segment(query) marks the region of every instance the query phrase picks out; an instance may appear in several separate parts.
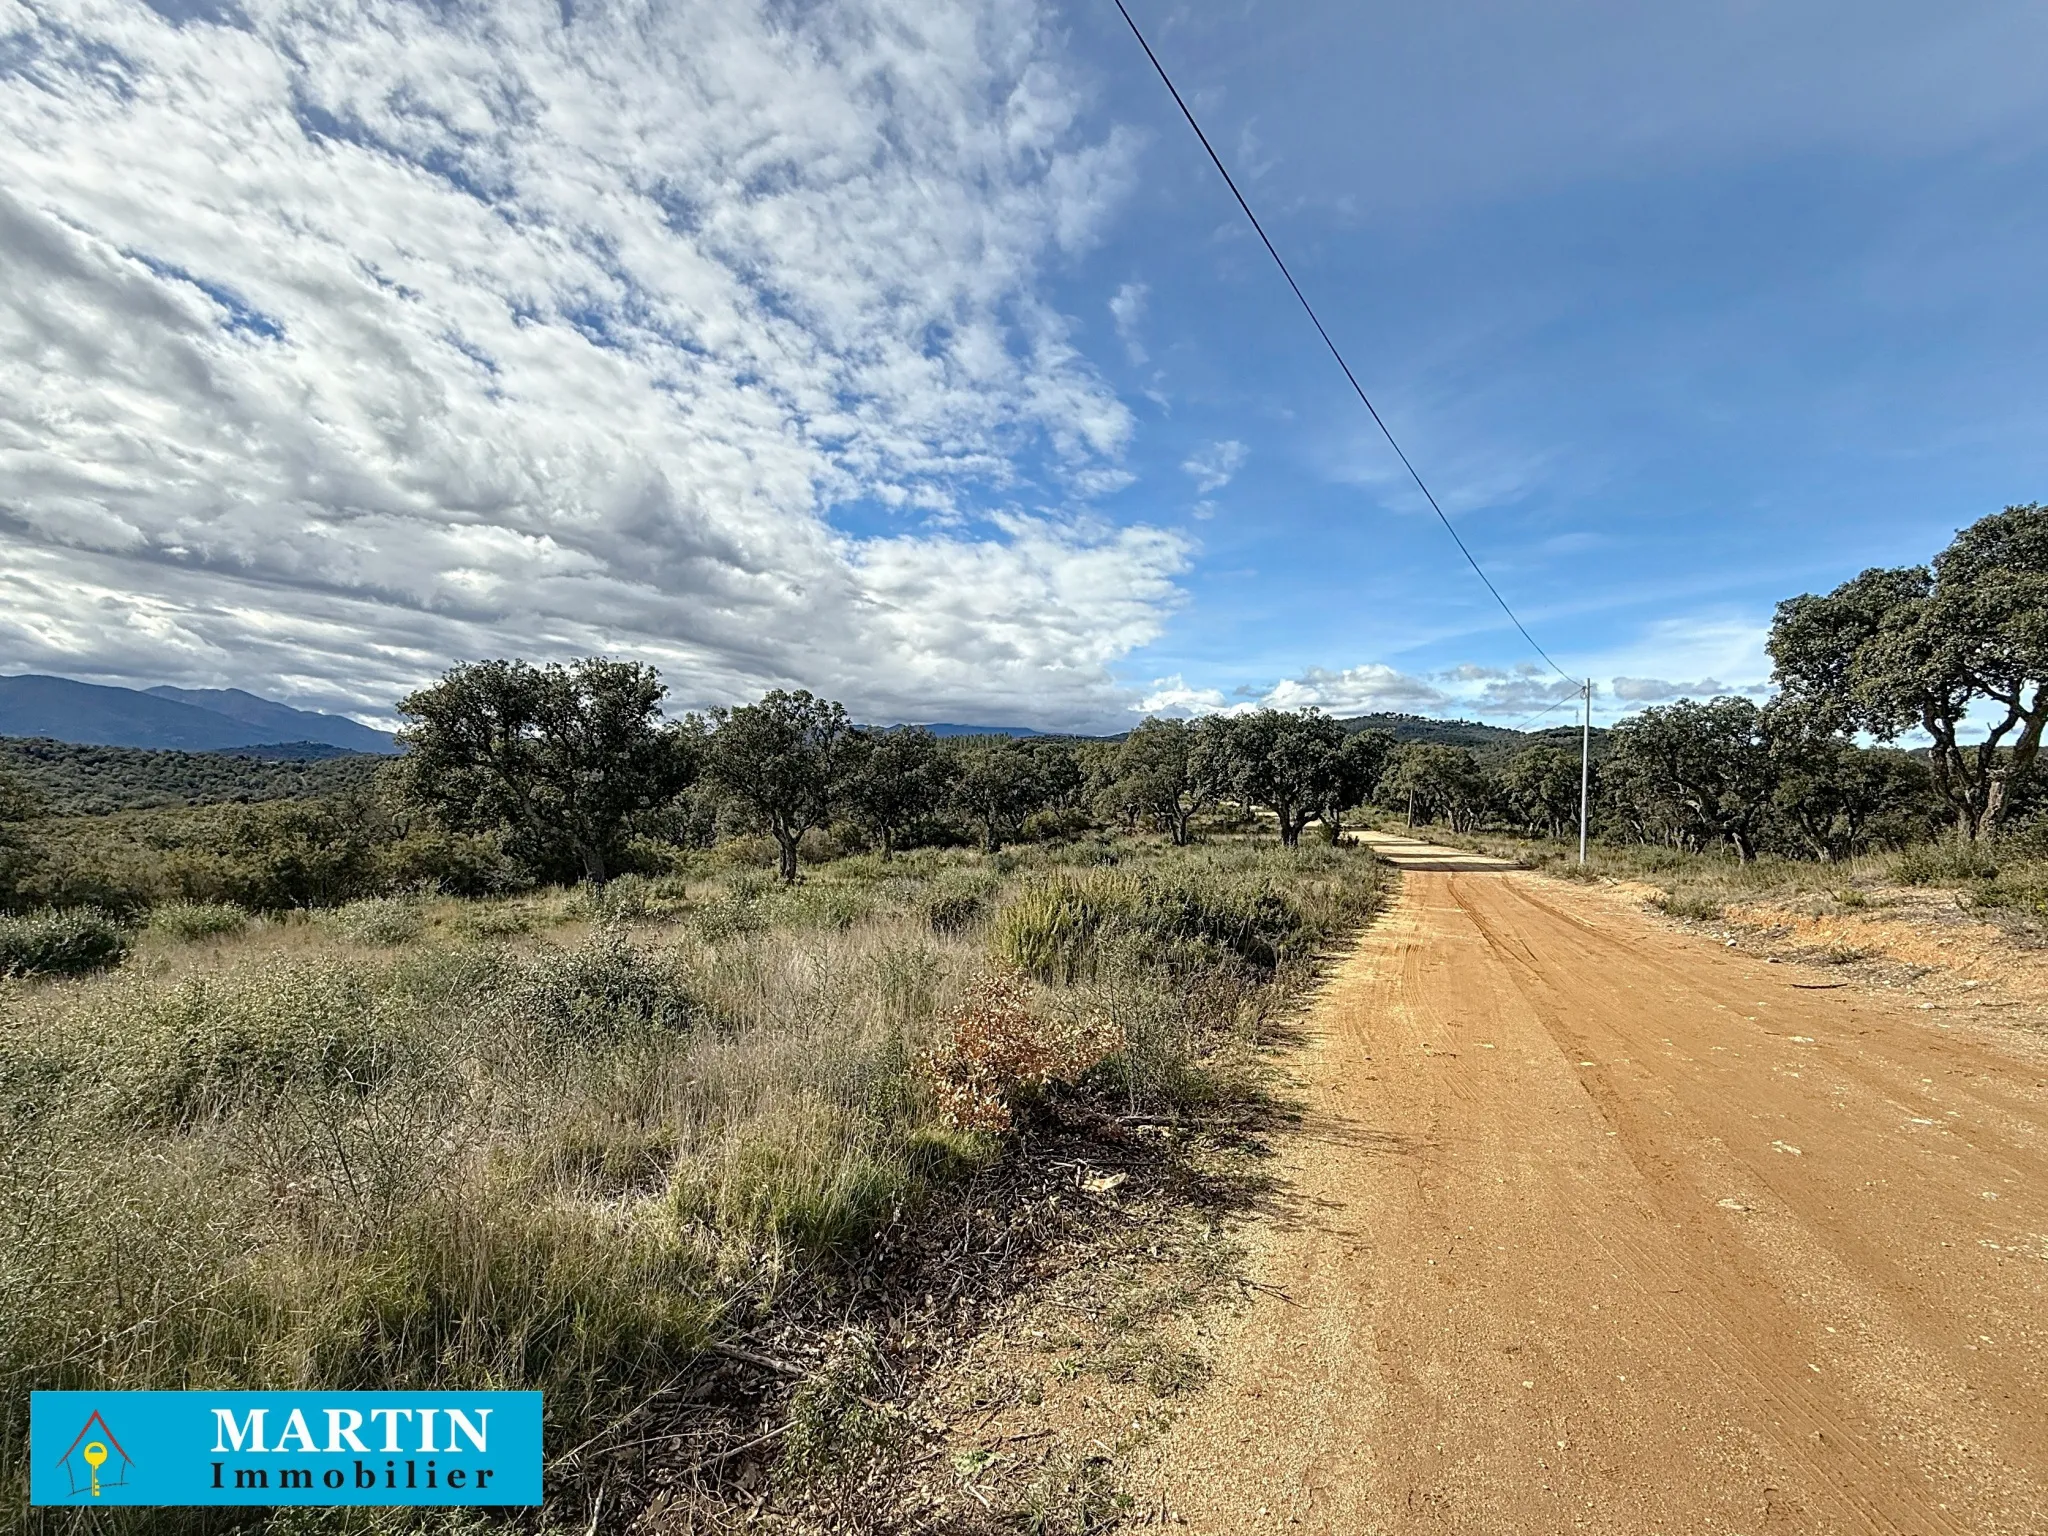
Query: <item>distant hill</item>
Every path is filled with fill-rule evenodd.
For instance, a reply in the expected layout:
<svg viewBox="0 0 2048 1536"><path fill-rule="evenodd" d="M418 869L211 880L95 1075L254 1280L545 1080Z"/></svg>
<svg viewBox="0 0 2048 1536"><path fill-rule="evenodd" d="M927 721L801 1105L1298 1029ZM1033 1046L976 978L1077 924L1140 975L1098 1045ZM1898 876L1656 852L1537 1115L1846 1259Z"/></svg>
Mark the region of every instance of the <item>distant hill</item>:
<svg viewBox="0 0 2048 1536"><path fill-rule="evenodd" d="M994 735L1020 738L1041 736L1047 733L1031 728L1013 725L983 725L948 723L934 723L921 727L939 737L980 736Z"/></svg>
<svg viewBox="0 0 2048 1536"><path fill-rule="evenodd" d="M236 689L185 690L161 685L145 690L149 695L208 710L261 732L255 740L265 743L311 742L364 753L390 753L396 748L393 736L344 717L300 710Z"/></svg>
<svg viewBox="0 0 2048 1536"><path fill-rule="evenodd" d="M299 710L237 690L132 689L89 684L63 678L31 674L0 678L0 736L39 738L82 744L205 752L302 743L353 752L388 753L396 750L392 737L343 717Z"/></svg>
<svg viewBox="0 0 2048 1536"><path fill-rule="evenodd" d="M1351 734L1370 729L1386 732L1399 742L1413 742L1468 747L1482 747L1520 744L1529 738L1527 733L1474 721L1433 719L1409 714L1384 712L1343 719L1338 722Z"/></svg>
<svg viewBox="0 0 2048 1536"><path fill-rule="evenodd" d="M1539 730L1525 731L1466 720L1442 720L1397 713L1379 713L1344 719L1339 722L1349 734L1373 728L1391 734L1397 742L1436 744L1476 749L1482 753L1508 755L1530 746L1545 745L1578 749L1582 729L1576 724L1547 726ZM1591 730L1591 754L1596 759L1604 756L1609 728L1596 725Z"/></svg>
<svg viewBox="0 0 2048 1536"><path fill-rule="evenodd" d="M43 739L0 738L0 770L33 790L41 813L60 816L97 815L115 811L333 795L370 788L388 764L387 758L316 746L306 748L319 756L291 755L291 748L264 747L242 752L184 752L72 743Z"/></svg>

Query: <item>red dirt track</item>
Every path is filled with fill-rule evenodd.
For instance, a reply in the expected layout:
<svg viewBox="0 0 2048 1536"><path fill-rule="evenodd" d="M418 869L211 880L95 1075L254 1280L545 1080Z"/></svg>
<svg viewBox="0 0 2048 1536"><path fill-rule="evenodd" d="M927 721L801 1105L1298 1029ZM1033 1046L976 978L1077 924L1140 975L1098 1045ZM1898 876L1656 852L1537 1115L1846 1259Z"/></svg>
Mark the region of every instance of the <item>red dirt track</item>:
<svg viewBox="0 0 2048 1536"><path fill-rule="evenodd" d="M1409 868L1398 903L1331 980L1296 1064L1307 1121L1286 1152L1284 1213L1256 1242L1255 1279L1285 1295L1255 1305L1222 1346L1216 1380L1157 1448L1150 1494L1199 1530L1299 1529L1335 1532L2048 1532L2048 1052L2039 1036L1983 1026L1860 990L1812 990L1814 973L1734 954L1556 883L1413 845L1382 850Z"/></svg>

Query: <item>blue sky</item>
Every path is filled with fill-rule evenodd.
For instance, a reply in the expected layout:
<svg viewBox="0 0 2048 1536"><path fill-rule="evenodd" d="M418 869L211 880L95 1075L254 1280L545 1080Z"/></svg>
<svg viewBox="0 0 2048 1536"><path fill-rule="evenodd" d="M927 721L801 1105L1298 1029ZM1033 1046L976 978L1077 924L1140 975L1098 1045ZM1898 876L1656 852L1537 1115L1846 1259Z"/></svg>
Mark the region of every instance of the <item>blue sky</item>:
<svg viewBox="0 0 2048 1536"><path fill-rule="evenodd" d="M1957 526L2007 503L2048 497L2048 299L2040 257L2048 227L2048 98L2025 61L2048 56L2048 14L2023 6L1544 6L1468 5L1155 8L1137 14L1393 427L1536 636L1568 668L1645 700L1709 678L1738 687L1768 679L1760 641L1775 600L1878 564L1925 560ZM1080 47L1101 72L1105 110L1148 133L1135 195L1103 244L1073 276L1073 298L1124 282L1143 288L1142 358L1110 348L1106 368L1137 414L1136 481L1115 504L1166 522L1176 502L1200 546L1185 607L1129 666L1240 697L1284 678L1378 662L1470 698L1439 673L1533 659L1419 503L1241 221L1114 14L1073 10ZM1216 440L1243 443L1242 467L1205 510L1172 469ZM1507 685L1487 717L1517 719L1533 689Z"/></svg>
<svg viewBox="0 0 2048 1536"><path fill-rule="evenodd" d="M682 708L808 685L875 719L983 719L1101 730L1142 714L1276 703L1526 719L1557 684L1492 605L1350 394L1110 6L1031 0L589 5L0 0L0 247L16 275L0 303L0 669L250 690L369 718L456 659L631 654L661 665ZM2048 247L2048 12L2033 4L1132 5L1398 436L1524 620L1568 671L1596 678L1602 718L1683 692L1763 688L1771 605L1873 565L1923 560L1975 516L2048 495L2048 338L2039 252Z"/></svg>

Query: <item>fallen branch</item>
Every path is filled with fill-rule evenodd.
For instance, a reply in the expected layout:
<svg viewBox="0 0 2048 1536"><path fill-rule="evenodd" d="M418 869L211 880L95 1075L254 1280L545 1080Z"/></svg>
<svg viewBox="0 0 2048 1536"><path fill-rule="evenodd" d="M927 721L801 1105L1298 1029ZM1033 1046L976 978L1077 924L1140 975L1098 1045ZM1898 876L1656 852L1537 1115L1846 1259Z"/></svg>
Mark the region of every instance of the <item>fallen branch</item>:
<svg viewBox="0 0 2048 1536"><path fill-rule="evenodd" d="M731 1344L714 1342L706 1345L706 1351L737 1362L795 1379L805 1379L811 1373L796 1365Z"/></svg>

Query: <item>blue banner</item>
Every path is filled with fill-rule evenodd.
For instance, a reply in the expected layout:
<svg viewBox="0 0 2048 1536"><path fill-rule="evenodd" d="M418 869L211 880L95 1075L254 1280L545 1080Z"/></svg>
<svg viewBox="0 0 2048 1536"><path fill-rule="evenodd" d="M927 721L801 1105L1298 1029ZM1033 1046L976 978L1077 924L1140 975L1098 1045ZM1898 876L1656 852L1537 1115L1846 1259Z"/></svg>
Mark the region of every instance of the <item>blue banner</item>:
<svg viewBox="0 0 2048 1536"><path fill-rule="evenodd" d="M542 1495L542 1400L539 1392L35 1392L31 1394L31 1504L81 1506L320 1505L539 1505Z"/></svg>

